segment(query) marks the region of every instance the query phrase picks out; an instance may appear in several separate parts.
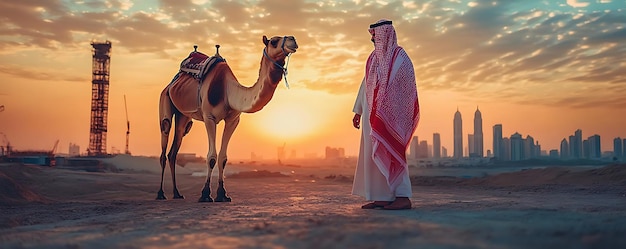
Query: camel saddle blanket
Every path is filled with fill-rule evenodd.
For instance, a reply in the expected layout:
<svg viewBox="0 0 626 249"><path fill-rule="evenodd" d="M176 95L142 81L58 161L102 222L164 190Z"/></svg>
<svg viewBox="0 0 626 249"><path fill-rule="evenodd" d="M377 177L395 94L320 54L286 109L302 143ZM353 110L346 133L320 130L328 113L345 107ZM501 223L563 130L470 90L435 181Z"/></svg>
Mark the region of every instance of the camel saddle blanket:
<svg viewBox="0 0 626 249"><path fill-rule="evenodd" d="M194 51L189 54L189 56L181 62L180 67L180 72L185 72L201 82L214 65L225 60L220 55L214 56L208 56L200 52Z"/></svg>

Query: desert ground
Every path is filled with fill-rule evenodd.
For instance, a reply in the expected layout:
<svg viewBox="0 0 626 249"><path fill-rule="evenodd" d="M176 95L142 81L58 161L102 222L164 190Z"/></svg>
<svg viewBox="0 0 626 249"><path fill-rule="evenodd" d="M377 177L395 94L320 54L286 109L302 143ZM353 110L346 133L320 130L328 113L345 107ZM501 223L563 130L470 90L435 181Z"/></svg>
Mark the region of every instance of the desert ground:
<svg viewBox="0 0 626 249"><path fill-rule="evenodd" d="M501 171L481 168L443 170L439 169L411 168L413 189L413 208L409 210L364 210L359 207L367 201L359 197L350 195L354 165L326 163L315 165L237 162L228 163L226 170L226 188L233 201L229 203L197 203L206 175L206 166L200 163L189 163L185 167L177 166L177 183L185 199L172 199L172 185L170 175L166 170L164 189L168 200L155 200L160 180L160 167L157 159L121 155L101 160L99 173L68 167L47 167L5 163L0 165L0 248L626 248L626 164L590 167L552 167ZM215 169L212 189L214 197L217 183ZM459 175L481 175L473 177L459 177Z"/></svg>

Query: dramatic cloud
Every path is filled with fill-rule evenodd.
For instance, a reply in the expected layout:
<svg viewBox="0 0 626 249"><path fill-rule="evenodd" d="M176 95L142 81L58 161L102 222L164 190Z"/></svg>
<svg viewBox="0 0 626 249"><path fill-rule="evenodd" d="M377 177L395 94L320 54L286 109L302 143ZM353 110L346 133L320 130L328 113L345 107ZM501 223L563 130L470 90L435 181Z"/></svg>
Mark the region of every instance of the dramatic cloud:
<svg viewBox="0 0 626 249"><path fill-rule="evenodd" d="M59 74L51 70L40 70L34 74L31 68L22 68L14 66L10 66L0 65L0 73L8 75L11 75L29 79L45 81L56 81L79 82L83 83L86 82L90 82L91 78L87 77L68 75Z"/></svg>
<svg viewBox="0 0 626 249"><path fill-rule="evenodd" d="M238 55L258 54L261 35L295 35L301 48L295 56L302 64L294 64L290 70L304 74L300 83L308 88L337 94L354 93L363 75L363 63L372 48L366 26L382 17L393 20L398 33L399 43L408 51L416 70L419 89L459 91L475 98L489 98L545 105L561 104L574 107L624 104L621 96L626 95L626 65L622 58L626 58L626 24L624 20L624 7L614 1L510 1L506 0L446 1L390 1L384 5L378 1L316 1L294 0L228 1L156 0L135 2L131 1L86 1L78 3L58 0L54 1L0 1L0 55L14 55L26 50L47 53L83 49L86 40L105 39L113 41L117 51L133 54L152 53L166 60L180 60L181 50L188 51L192 43L204 49L219 43L227 46ZM228 59L232 63L244 63L249 67L248 57ZM3 66L0 73L17 75L21 73ZM581 96L581 89L598 94ZM0 57L0 62L6 64L8 59Z"/></svg>

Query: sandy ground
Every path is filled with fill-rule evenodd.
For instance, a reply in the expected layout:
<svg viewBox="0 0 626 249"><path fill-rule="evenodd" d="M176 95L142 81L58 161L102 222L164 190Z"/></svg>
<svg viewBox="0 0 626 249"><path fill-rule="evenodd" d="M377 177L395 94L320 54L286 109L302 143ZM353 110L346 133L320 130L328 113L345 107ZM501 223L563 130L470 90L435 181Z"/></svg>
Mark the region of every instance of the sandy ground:
<svg viewBox="0 0 626 249"><path fill-rule="evenodd" d="M233 164L227 166L226 189L234 201L230 203L197 203L204 180L202 165L191 165L177 170L179 189L186 199L155 201L160 179L158 162L152 158L110 158L107 163L117 166L117 172L87 172L67 169L5 164L0 164L0 248L626 248L626 165L592 169L580 168L552 168L527 170L469 179L456 177L435 176L425 169L413 169L414 209L397 211L359 209L365 202L362 198L350 195L353 167L327 166L323 167ZM165 194L171 198L172 194L170 175L166 173Z"/></svg>

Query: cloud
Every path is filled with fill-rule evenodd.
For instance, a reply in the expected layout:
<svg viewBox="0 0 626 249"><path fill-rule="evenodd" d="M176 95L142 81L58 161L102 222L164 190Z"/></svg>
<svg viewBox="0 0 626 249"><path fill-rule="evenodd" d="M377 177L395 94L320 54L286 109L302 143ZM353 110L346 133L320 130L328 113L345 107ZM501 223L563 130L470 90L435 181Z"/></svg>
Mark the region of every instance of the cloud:
<svg viewBox="0 0 626 249"><path fill-rule="evenodd" d="M62 74L56 71L41 69L36 73L33 73L33 71L17 66L0 65L0 73L13 76L15 77L28 79L46 81L56 81L77 82L82 83L92 81L89 77L78 76L72 75Z"/></svg>
<svg viewBox="0 0 626 249"><path fill-rule="evenodd" d="M485 94L498 99L498 93L490 94L484 90L496 88L508 95L510 89L502 88L503 83L511 82L540 91L555 87L565 88L569 85L582 83L597 84L586 86L595 89L599 83L609 82L616 83L624 82L625 78L620 66L620 58L626 54L625 45L618 45L617 40L624 38L623 24L614 19L620 12L614 11L585 14L581 16L576 13L535 13L531 10L509 10L510 6L500 2L495 5L480 4L466 12L453 14L443 21L431 20L422 20L411 23L414 30L446 30L440 33L414 32L410 40L416 41L418 49L409 53L414 61L421 89L452 89L484 99ZM518 90L520 104L525 99L532 99L536 102L546 103ZM562 96L566 99L571 93L562 90L555 98ZM526 20L531 20L534 24L526 25ZM519 19L515 22L505 21Z"/></svg>
<svg viewBox="0 0 626 249"><path fill-rule="evenodd" d="M590 3L585 1L581 2L578 0L566 0L567 4L571 6L576 8L580 8L589 6Z"/></svg>
<svg viewBox="0 0 626 249"><path fill-rule="evenodd" d="M123 1L88 1L83 4L71 4L60 1L0 1L0 55L16 53L22 50L54 51L83 48L86 39L109 39L115 43L116 50L131 53L152 53L169 60L178 60L193 44L197 44L206 51L218 43L233 54L244 55L229 59L230 63L241 63L246 70L256 70L257 63L248 63L249 54L258 55L261 35L295 35L301 49L294 56L290 71L305 74L310 78L299 80L304 87L336 94L354 94L362 78L365 60L372 49L367 30L368 25L381 18L392 19L398 33L399 44L407 51L413 62L420 90L441 90L456 91L478 98L490 97L521 102L531 99L536 103L555 104L568 104L576 92L562 90L582 87L601 90L606 84L623 85L626 81L622 59L626 56L626 29L623 22L623 7L615 8L615 3L598 3L610 9L579 11L541 1L532 2L477 0L470 3L458 1L424 1L408 4L398 1L382 4L372 1L316 1L293 0L226 1L159 0L152 6L137 2ZM624 93L622 87L606 96L598 97L598 102L586 101L582 103L602 103L601 99L616 99L617 93ZM536 98L533 92L548 92L556 94L549 101ZM589 2L581 1L568 1L569 6L580 7ZM510 84L524 87L523 92ZM297 61L307 62L299 66Z"/></svg>

